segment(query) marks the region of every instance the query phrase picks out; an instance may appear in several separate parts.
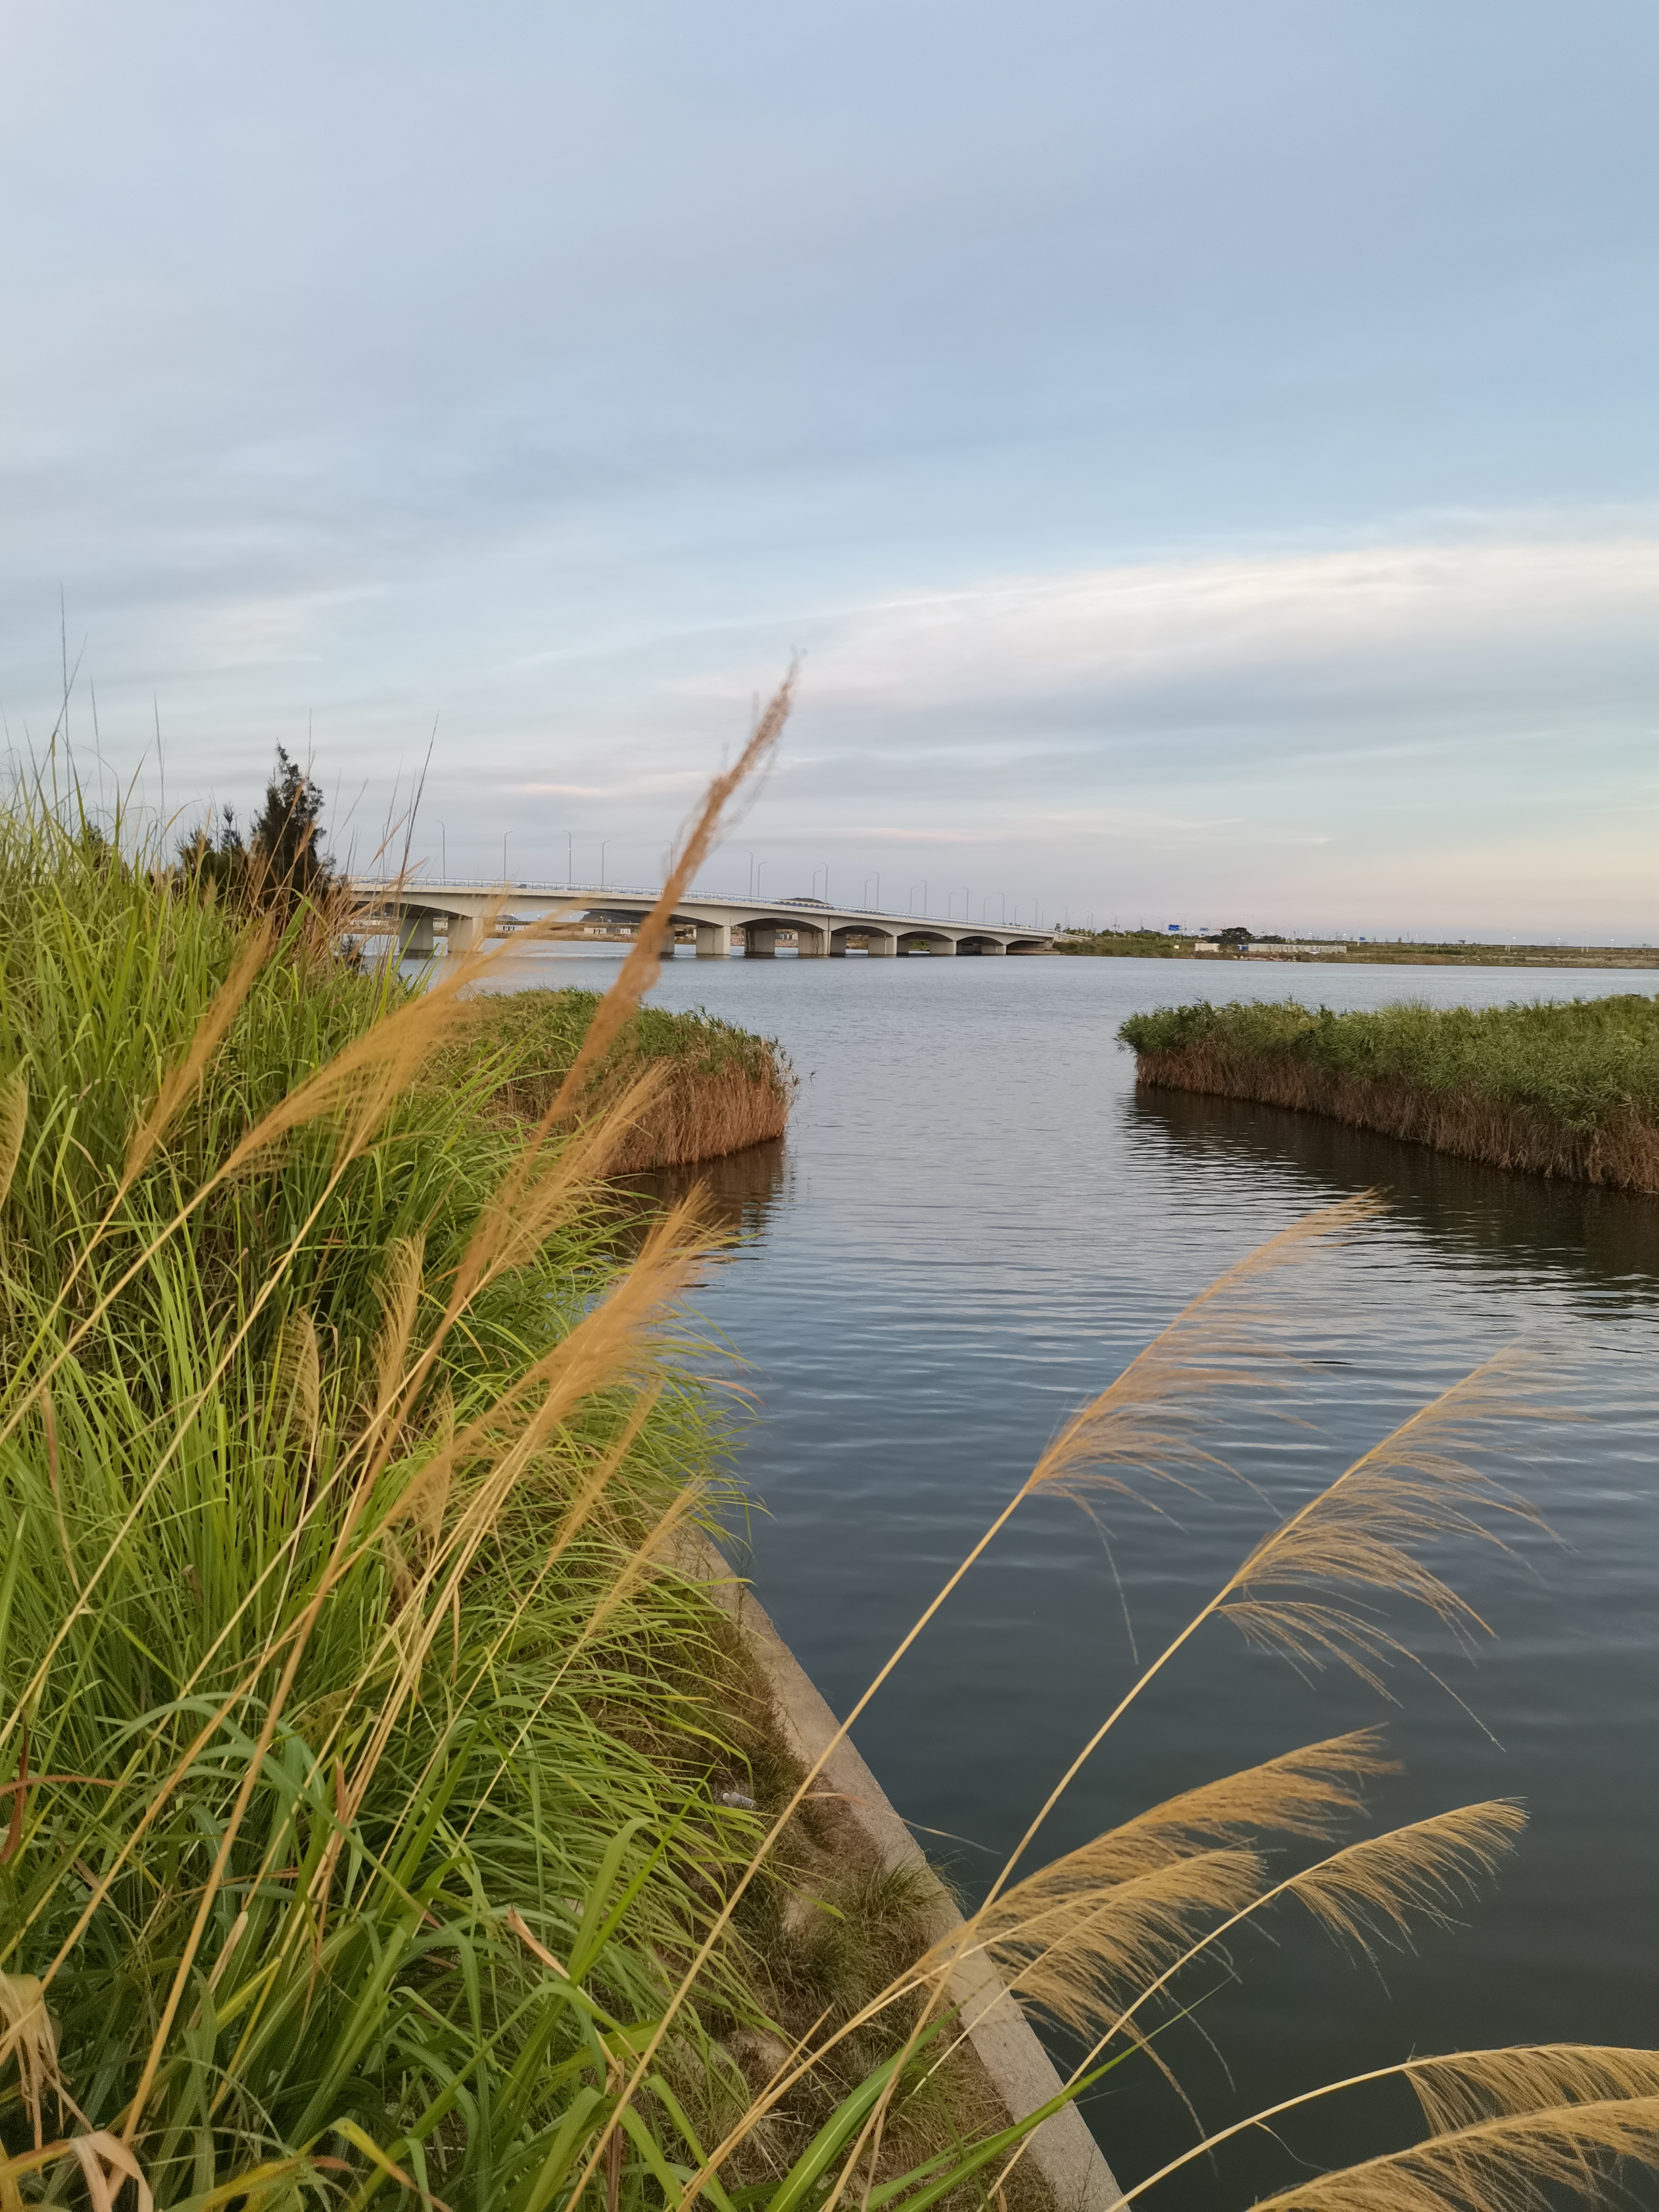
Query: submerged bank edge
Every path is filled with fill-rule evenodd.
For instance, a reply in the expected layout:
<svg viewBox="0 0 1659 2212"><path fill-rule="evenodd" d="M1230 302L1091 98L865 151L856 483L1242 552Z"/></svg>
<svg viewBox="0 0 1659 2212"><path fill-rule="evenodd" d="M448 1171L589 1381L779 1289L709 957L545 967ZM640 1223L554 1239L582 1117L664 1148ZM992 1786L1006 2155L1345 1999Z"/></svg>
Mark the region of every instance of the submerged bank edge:
<svg viewBox="0 0 1659 2212"><path fill-rule="evenodd" d="M1486 1164L1560 1179L1659 1195L1659 1129L1631 1109L1595 1127L1574 1127L1541 1107L1496 1100L1468 1091L1444 1091L1398 1075L1370 1079L1334 1073L1285 1055L1220 1051L1199 1045L1137 1051L1136 1086L1178 1090L1293 1109Z"/></svg>
<svg viewBox="0 0 1659 2212"><path fill-rule="evenodd" d="M819 1759L841 1724L745 1581L701 1528L678 1532L672 1563L678 1572L701 1583L737 1627L771 1698L775 1720L792 1754L806 1768ZM1059 2094L1064 2084L1042 2042L988 1960L976 1953L961 1962L951 1978L951 1994L963 2009L967 2044L1012 2122L1022 2118ZM844 1736L823 1765L819 1784L836 1797L883 1868L912 1869L932 1887L935 1942L963 1922L960 1910L850 1738ZM1057 2212L1110 2212L1123 2203L1122 2191L1075 2102L1043 2121L1030 2137L1029 2158L1050 2191Z"/></svg>

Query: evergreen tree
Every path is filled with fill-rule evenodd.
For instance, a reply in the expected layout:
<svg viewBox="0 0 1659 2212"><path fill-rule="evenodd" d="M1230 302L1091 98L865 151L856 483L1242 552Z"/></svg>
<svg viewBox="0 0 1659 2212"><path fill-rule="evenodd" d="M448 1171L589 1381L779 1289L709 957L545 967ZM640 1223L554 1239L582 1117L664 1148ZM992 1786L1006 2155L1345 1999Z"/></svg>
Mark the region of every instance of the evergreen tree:
<svg viewBox="0 0 1659 2212"><path fill-rule="evenodd" d="M216 830L212 818L197 827L178 848L181 866L199 885L259 912L275 912L284 921L298 899L316 897L331 885L335 872L322 849L320 827L323 793L313 779L278 745L277 767L245 840L232 807L223 806Z"/></svg>
<svg viewBox="0 0 1659 2212"><path fill-rule="evenodd" d="M290 904L295 896L314 896L331 878L331 870L320 848L321 788L278 744L278 770L268 785L263 805L251 827L250 850L253 874L262 881L262 904Z"/></svg>

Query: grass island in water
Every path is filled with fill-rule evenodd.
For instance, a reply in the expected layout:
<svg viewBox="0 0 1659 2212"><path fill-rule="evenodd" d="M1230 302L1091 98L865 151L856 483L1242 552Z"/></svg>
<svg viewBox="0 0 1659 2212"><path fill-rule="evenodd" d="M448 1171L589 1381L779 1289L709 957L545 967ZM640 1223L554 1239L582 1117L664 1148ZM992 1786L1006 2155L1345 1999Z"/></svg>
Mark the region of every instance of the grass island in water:
<svg viewBox="0 0 1659 2212"><path fill-rule="evenodd" d="M1132 1016L1117 1034L1136 1053L1138 1082L1304 1109L1491 1164L1650 1193L1659 1192L1659 1001L1635 994L1589 1000L1477 1009L1434 1007L1407 1000L1370 1012L1312 1010L1296 1001L1196 1003Z"/></svg>

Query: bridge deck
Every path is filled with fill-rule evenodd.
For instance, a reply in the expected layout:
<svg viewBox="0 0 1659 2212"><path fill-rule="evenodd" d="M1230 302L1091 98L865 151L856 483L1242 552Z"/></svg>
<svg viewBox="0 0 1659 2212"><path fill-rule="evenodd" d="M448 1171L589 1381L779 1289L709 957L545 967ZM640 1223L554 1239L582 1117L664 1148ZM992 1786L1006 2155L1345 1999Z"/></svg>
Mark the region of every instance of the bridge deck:
<svg viewBox="0 0 1659 2212"><path fill-rule="evenodd" d="M731 932L742 929L748 954L769 954L780 932L794 932L804 954L845 952L847 938L865 938L872 951L892 954L905 949L901 940L926 939L933 949L955 951L964 945L1000 953L1042 950L1053 942L1054 930L1006 922L898 914L801 898L770 900L699 893L678 901L672 918L677 925L697 927L699 954L720 957L730 951ZM356 879L352 887L364 919L378 915L398 921L401 940L410 951L430 951L435 916L449 918L451 944L469 944L486 918L568 909L570 919L637 921L651 911L661 896L658 887L580 886L456 880L442 881Z"/></svg>

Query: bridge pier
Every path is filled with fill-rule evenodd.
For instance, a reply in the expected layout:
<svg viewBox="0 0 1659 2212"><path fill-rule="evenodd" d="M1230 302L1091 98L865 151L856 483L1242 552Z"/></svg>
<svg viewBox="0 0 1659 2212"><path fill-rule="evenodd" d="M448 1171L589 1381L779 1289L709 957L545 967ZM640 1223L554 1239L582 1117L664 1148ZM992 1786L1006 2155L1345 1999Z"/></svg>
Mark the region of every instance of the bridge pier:
<svg viewBox="0 0 1659 2212"><path fill-rule="evenodd" d="M808 899L786 899L771 908L726 896L688 895L675 908L678 933L702 958L725 958L741 948L748 957L775 958L781 943L805 958L842 957L857 947L872 957L1033 955L1052 949L1054 932L988 925L874 912ZM511 898L514 922L543 915L566 921L586 911L591 930L612 933L643 920L659 895L648 890L519 883L505 888L480 879L412 880L353 878L350 927L390 945L395 937L398 958L428 961L442 935L452 956L480 952L487 934L507 934L508 918L494 922L503 900Z"/></svg>

